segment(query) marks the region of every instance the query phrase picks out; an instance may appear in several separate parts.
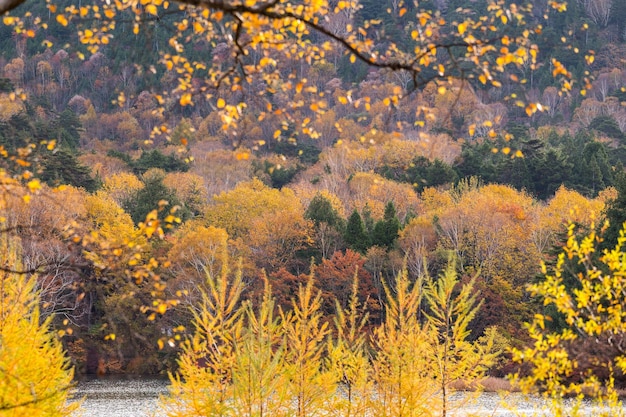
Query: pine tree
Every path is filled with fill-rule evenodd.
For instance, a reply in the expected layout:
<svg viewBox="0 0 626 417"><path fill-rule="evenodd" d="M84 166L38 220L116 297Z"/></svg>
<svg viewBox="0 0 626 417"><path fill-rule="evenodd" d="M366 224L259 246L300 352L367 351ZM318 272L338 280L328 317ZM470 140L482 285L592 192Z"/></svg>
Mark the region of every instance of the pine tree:
<svg viewBox="0 0 626 417"><path fill-rule="evenodd" d="M344 236L344 239L349 248L354 250L364 255L370 245L370 241L365 229L365 226L359 213L355 208L348 220Z"/></svg>
<svg viewBox="0 0 626 417"><path fill-rule="evenodd" d="M398 238L401 225L399 219L397 218L394 204L390 201L386 205L383 219L376 223L372 235L372 244L389 249L391 249Z"/></svg>

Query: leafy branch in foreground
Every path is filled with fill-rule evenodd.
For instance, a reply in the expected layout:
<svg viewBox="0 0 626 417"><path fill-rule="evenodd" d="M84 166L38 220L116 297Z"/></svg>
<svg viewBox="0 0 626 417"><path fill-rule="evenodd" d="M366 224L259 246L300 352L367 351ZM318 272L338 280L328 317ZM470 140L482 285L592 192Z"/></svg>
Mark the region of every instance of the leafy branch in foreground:
<svg viewBox="0 0 626 417"><path fill-rule="evenodd" d="M275 139L295 140L299 133L312 138L320 137L313 124L330 106L330 100L335 100L358 111L369 110L373 100L364 92L343 91L338 97L332 97L302 75L299 61L311 66L332 64L333 68L346 55L351 63L359 61L368 67L404 74L409 81L393 89L383 101L387 108L397 108L402 98L431 82L436 83L439 95L453 90L459 97L458 80L468 80L476 86L499 88L506 84L526 83L508 69L537 68L538 48L532 39L543 30L532 8L495 0L470 10L447 13L423 5L398 2L384 15L370 18L359 1L351 0L332 1L324 0L182 0L172 3L161 0L126 0L93 4L72 4L65 6L53 0L47 2L47 13L41 16L21 15L21 8L15 8L25 0L2 0L0 4L0 13L11 11L3 17L4 24L12 26L16 34L30 38L38 37L47 28L71 27L84 47L78 47L80 57L85 50L93 54L108 47L121 30L131 29L137 35L148 28L167 27L171 35L165 45L142 71L167 74L165 92L154 95L162 110L199 104L219 112L225 130L232 130L247 113L254 114L258 121L276 119ZM551 59L552 75L558 79L564 93L572 89L571 74L558 60ZM513 93L510 98L530 115L543 108L535 102L527 103ZM415 110L415 117L423 122L433 115L425 106ZM154 127L153 136L171 136L166 125ZM555 1L549 3L549 9L564 10L566 4ZM125 107L128 98L121 92L115 102ZM44 36L44 46L52 48L51 36Z"/></svg>
<svg viewBox="0 0 626 417"><path fill-rule="evenodd" d="M513 379L525 393L538 391L545 397L552 399L551 411L560 415L567 410L568 415L584 415L580 409L582 398L589 397L600 406L593 415L614 416L625 415L615 387L615 379L626 372L626 302L624 296L626 292L626 259L624 255L624 245L626 241L626 223L620 232L615 246L597 253L602 239L593 225L589 233L579 238L575 225L570 223L567 230L567 240L552 269L542 264L543 279L529 288L531 293L543 301L543 305L552 307L566 324L562 329L552 329L551 322L558 318L537 313L532 321L526 325L533 343L530 347L513 350L513 360L530 366L529 374L516 374ZM574 396L577 400L573 406L566 406L561 399L567 396ZM579 269L572 271L568 266L575 265Z"/></svg>

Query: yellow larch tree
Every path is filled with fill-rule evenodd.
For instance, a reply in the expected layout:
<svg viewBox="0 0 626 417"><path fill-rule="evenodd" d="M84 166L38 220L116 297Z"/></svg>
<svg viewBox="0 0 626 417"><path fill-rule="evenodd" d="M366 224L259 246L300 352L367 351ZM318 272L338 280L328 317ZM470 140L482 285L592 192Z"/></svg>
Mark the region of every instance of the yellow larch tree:
<svg viewBox="0 0 626 417"><path fill-rule="evenodd" d="M4 234L0 238L0 406L0 415L8 417L45 416L71 416L79 403L68 404L72 386L73 370L67 357L65 356L60 342L50 328L51 316L41 322L39 310L39 301L35 288L35 276L30 276L23 271L20 256L20 244L18 239Z"/></svg>
<svg viewBox="0 0 626 417"><path fill-rule="evenodd" d="M439 407L437 403L437 386L432 383L433 375L433 359L420 354L429 349L429 335L420 322L420 317L423 298L423 278L411 283L406 270L397 275L393 288L385 285L386 300L385 321L374 331L373 344L376 354L372 364L373 370L374 394L371 398L369 409L375 415L383 417L409 417L430 416L432 410Z"/></svg>

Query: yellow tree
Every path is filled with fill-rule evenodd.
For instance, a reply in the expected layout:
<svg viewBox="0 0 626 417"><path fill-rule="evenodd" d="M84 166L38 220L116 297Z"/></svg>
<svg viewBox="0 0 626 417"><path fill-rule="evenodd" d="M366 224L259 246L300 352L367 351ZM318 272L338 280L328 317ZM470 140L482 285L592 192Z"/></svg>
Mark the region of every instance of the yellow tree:
<svg viewBox="0 0 626 417"><path fill-rule="evenodd" d="M369 399L373 392L372 375L365 328L368 318L366 307L361 305L358 297L359 285L358 274L355 273L352 289L348 305L344 307L336 300L336 313L334 320L335 337L329 339L327 348L326 367L328 374L338 388L336 395L332 395L329 400L329 415L346 417L367 416Z"/></svg>
<svg viewBox="0 0 626 417"><path fill-rule="evenodd" d="M454 259L449 259L447 267L437 280L427 280L425 295L429 308L426 314L430 340L429 347L434 367L434 380L439 389L438 395L441 400L441 416L445 417L463 404L464 397L456 401L452 400L453 386L454 382L461 382L469 386L476 386L503 351L503 345L498 342L496 328L489 328L483 337L473 342L468 340L470 333L469 324L474 318L482 303L477 301L478 293L474 287L475 278L458 288L459 281L457 275Z"/></svg>
<svg viewBox="0 0 626 417"><path fill-rule="evenodd" d="M216 227L224 228L235 242L236 246L260 267L279 268L293 258L296 251L305 247L311 243L312 224L304 218L304 208L292 190L285 187L280 191L266 186L258 179L253 180L241 183L232 190L214 197L212 205L208 207L205 217L208 223Z"/></svg>
<svg viewBox="0 0 626 417"><path fill-rule="evenodd" d="M240 299L244 286L240 269L232 275L226 266L216 277L207 273L206 278L208 289L203 295L203 301L199 311L194 314L195 333L183 346L178 362L180 367L176 374L170 374L170 395L161 399L162 412L169 416L233 416L233 374L237 361L236 346L241 342L242 322L245 311L241 306Z"/></svg>
<svg viewBox="0 0 626 417"><path fill-rule="evenodd" d="M175 294L183 311L198 311L202 298L202 292L207 290L206 276L219 276L223 269L235 265L230 265L228 242L228 236L225 230L211 226L205 227L197 221L186 222L171 238L172 246L168 253L167 257L171 264L169 270L173 276L168 282L168 293Z"/></svg>
<svg viewBox="0 0 626 417"><path fill-rule="evenodd" d="M542 396L552 399L551 410L555 415L586 415L579 408L583 397L588 396L597 401L598 408L593 410L593 415L604 416L618 416L625 415L613 383L615 377L626 372L626 356L623 349L623 344L626 337L626 306L623 294L626 290L624 248L626 241L626 227L622 230L614 247L598 253L597 248L601 240L592 224L591 231L583 237L576 236L576 226L570 223L567 234L567 240L553 267L542 265L543 279L529 287L530 292L541 299L545 306L552 306L567 324L560 329L555 329L550 323L556 318L537 313L531 322L526 325L532 343L527 347L513 350L513 359L528 366L530 370L526 375L514 374L514 379L525 393L539 390ZM561 400L566 396L575 396L578 400L571 409ZM577 265L579 271L571 273L567 263Z"/></svg>
<svg viewBox="0 0 626 417"><path fill-rule="evenodd" d="M429 339L427 331L423 328L420 322L421 307L423 296L423 278L411 284L406 269L397 276L393 289L385 285L386 299L385 321L374 331L373 344L376 354L372 364L373 370L374 391L369 407L373 414L382 417L407 417L430 416L432 408L437 406L436 395L437 387L431 383L433 378L433 359L422 354L429 350Z"/></svg>
<svg viewBox="0 0 626 417"><path fill-rule="evenodd" d="M73 376L73 370L62 349L60 342L50 328L51 316L42 321L39 312L39 301L35 288L35 277L28 277L22 270L20 255L19 240L4 234L0 237L0 321L0 360L0 415L10 417L33 416L71 416L78 404L68 404Z"/></svg>
<svg viewBox="0 0 626 417"><path fill-rule="evenodd" d="M283 315L282 319L286 338L286 345L285 360L288 365L287 371L288 379L286 383L287 394L293 403L289 414L297 417L320 416L324 415L323 407L336 392L336 381L327 375L323 367L325 348L325 340L329 333L328 323L323 321L321 310L322 302L320 292L315 293L313 278L311 274L306 285L299 287L297 298L293 300L291 311Z"/></svg>
<svg viewBox="0 0 626 417"><path fill-rule="evenodd" d="M245 304L245 325L241 339L236 347L236 360L233 371L233 395L235 416L282 416L291 400L286 388L287 377L286 372L284 327L280 317L276 313L275 303L269 283L265 278L265 287L260 305L255 308L249 300Z"/></svg>

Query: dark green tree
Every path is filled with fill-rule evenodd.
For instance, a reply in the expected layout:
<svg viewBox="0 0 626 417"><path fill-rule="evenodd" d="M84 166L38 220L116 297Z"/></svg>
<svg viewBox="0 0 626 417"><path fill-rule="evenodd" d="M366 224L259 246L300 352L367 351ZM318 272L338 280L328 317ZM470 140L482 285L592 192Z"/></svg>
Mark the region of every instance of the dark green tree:
<svg viewBox="0 0 626 417"><path fill-rule="evenodd" d="M321 223L325 223L332 227L338 228L341 224L343 220L332 206L331 202L324 196L318 193L311 201L305 213L305 218L313 221L317 228Z"/></svg>
<svg viewBox="0 0 626 417"><path fill-rule="evenodd" d="M80 145L80 132L82 129L82 125L77 115L69 109L65 109L59 116L58 119L53 122L55 133L52 137L57 139L58 145L63 147L67 147L74 150Z"/></svg>
<svg viewBox="0 0 626 417"><path fill-rule="evenodd" d="M348 247L362 254L364 254L370 246L370 240L365 228L365 226L361 216L355 208L350 217L349 217L344 235L344 239Z"/></svg>
<svg viewBox="0 0 626 417"><path fill-rule="evenodd" d="M165 155L157 149L146 152L144 151L138 159L132 163L131 167L136 174L141 174L152 168L160 168L167 172L187 172L189 169L189 164L174 155Z"/></svg>
<svg viewBox="0 0 626 417"><path fill-rule="evenodd" d="M182 219L188 218L188 211L181 204L179 199L174 191L163 184L164 175L157 173L150 176L144 180L145 186L123 203L123 207L130 215L133 221L137 224L145 220L148 213L160 207L163 200L168 204L159 211L159 219L164 220L167 215L169 215L171 209L176 206L182 207L175 213Z"/></svg>
<svg viewBox="0 0 626 417"><path fill-rule="evenodd" d="M396 213L395 206L391 200L386 205L383 219L379 221L375 224L372 236L372 244L377 246L384 247L388 249L392 248L398 237L401 225Z"/></svg>
<svg viewBox="0 0 626 417"><path fill-rule="evenodd" d="M612 200L607 203L604 213L605 219L609 221L609 226L603 236L604 239L601 245L602 249L614 247L619 236L619 233L623 226L623 223L626 222L626 174L620 164L619 169L615 174L615 178L614 185L617 191L617 196Z"/></svg>
<svg viewBox="0 0 626 417"><path fill-rule="evenodd" d="M533 191L538 198L544 200L554 195L555 191L563 184L569 184L571 179L573 166L569 161L568 156L564 154L562 150L557 148L549 148L532 162L531 172L532 172Z"/></svg>
<svg viewBox="0 0 626 417"><path fill-rule="evenodd" d="M82 188L89 192L95 192L99 187L101 182L92 177L90 168L81 164L77 159L75 154L66 149L61 148L53 153L45 154L42 159L42 170L40 176L41 180L52 186L56 186L64 184Z"/></svg>

